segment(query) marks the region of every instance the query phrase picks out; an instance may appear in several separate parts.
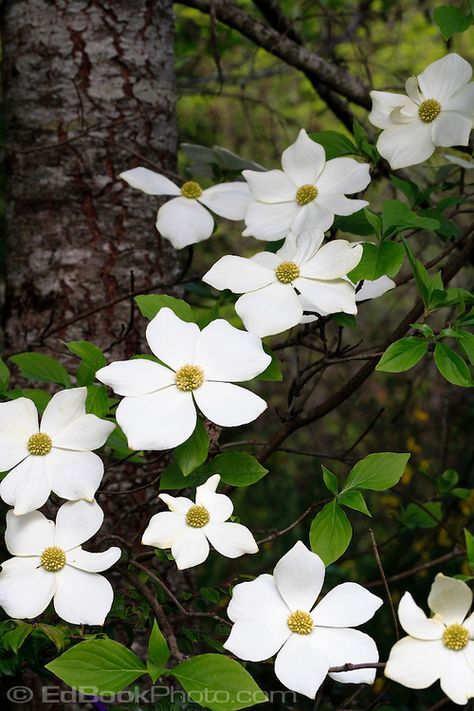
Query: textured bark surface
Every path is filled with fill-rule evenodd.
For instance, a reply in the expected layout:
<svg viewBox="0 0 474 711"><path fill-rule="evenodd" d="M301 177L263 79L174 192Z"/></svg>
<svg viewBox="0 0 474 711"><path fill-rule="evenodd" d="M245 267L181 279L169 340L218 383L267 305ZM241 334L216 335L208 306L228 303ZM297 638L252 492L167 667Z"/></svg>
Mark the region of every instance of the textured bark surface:
<svg viewBox="0 0 474 711"><path fill-rule="evenodd" d="M63 323L131 291L174 282L182 261L166 242L159 240L153 223L158 201L126 186L117 177L120 172L143 162L151 168L174 170L176 148L172 0L8 0L4 5L4 77L6 112L8 201L5 342L8 351L23 350L43 344L54 348L54 339L88 338L122 356L137 350L140 329L130 326L130 302L123 301L94 316L57 330ZM44 339L54 329L54 338Z"/></svg>

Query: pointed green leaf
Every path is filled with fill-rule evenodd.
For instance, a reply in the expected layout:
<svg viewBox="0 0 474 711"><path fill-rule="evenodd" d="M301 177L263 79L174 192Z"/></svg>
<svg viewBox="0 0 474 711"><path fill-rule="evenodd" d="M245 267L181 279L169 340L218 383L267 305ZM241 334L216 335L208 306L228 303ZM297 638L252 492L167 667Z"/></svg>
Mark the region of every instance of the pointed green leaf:
<svg viewBox="0 0 474 711"><path fill-rule="evenodd" d="M180 469L184 476L188 475L206 461L208 455L209 443L209 439L208 434L201 420L198 419L194 432L187 440L175 449L175 455L176 461Z"/></svg>
<svg viewBox="0 0 474 711"><path fill-rule="evenodd" d="M333 501L325 505L312 522L310 532L310 540L311 550L320 556L326 566L338 559L346 550L352 537L352 528L343 509L337 503L335 499Z"/></svg>
<svg viewBox="0 0 474 711"><path fill-rule="evenodd" d="M376 367L376 371L395 373L403 372L411 368L423 358L427 351L430 343L425 339L414 337L408 337L399 340L394 343L387 349Z"/></svg>
<svg viewBox="0 0 474 711"><path fill-rule="evenodd" d="M170 652L166 640L159 627L155 619L149 640L148 647L147 669L153 683L163 674L170 656Z"/></svg>
<svg viewBox="0 0 474 711"><path fill-rule="evenodd" d="M410 457L410 453L400 453L384 452L371 454L358 462L352 469L346 481L343 491L346 491L357 488L379 491L385 490L397 484L404 472L408 461Z"/></svg>
<svg viewBox="0 0 474 711"><path fill-rule="evenodd" d="M370 512L367 507L365 500L361 492L355 489L353 490L345 491L338 495L337 500L339 504L360 512L370 517L372 516Z"/></svg>
<svg viewBox="0 0 474 711"><path fill-rule="evenodd" d="M442 376L449 382L460 387L471 387L473 383L468 365L456 352L444 343L438 342L435 347L434 354L434 359L437 367Z"/></svg>

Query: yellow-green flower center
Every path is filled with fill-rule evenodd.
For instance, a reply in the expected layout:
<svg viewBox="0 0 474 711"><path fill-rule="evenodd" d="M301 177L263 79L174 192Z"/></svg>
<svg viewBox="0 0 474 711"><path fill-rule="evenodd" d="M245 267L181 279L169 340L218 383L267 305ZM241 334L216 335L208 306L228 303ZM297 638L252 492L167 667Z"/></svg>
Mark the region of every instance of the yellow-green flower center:
<svg viewBox="0 0 474 711"><path fill-rule="evenodd" d="M27 448L30 454L36 456L42 456L46 455L51 451L52 447L52 439L48 434L44 433L37 433L30 436L27 443Z"/></svg>
<svg viewBox="0 0 474 711"><path fill-rule="evenodd" d="M418 111L419 118L425 123L429 123L435 120L439 114L441 110L441 104L435 99L427 99L420 104Z"/></svg>
<svg viewBox="0 0 474 711"><path fill-rule="evenodd" d="M175 377L176 384L179 389L187 392L192 391L200 387L204 381L204 371L200 366L196 365L186 364L179 368Z"/></svg>
<svg viewBox="0 0 474 711"><path fill-rule="evenodd" d="M41 556L41 565L47 572L56 572L62 569L66 562L66 555L63 549L57 546L46 547Z"/></svg>
<svg viewBox="0 0 474 711"><path fill-rule="evenodd" d="M453 651L459 651L465 648L469 641L469 630L465 627L459 624L453 624L446 627L442 639L444 646Z"/></svg>
<svg viewBox="0 0 474 711"><path fill-rule="evenodd" d="M294 633L302 635L308 635L313 631L314 627L313 619L308 612L301 610L296 610L289 615L287 619L287 624L290 630Z"/></svg>
<svg viewBox="0 0 474 711"><path fill-rule="evenodd" d="M288 261L284 261L277 266L275 270L275 274L277 278L280 282L284 284L288 284L292 282L299 277L300 273L299 267L296 263Z"/></svg>
<svg viewBox="0 0 474 711"><path fill-rule="evenodd" d="M186 181L181 188L181 193L183 197L190 199L196 199L201 196L203 191L201 187L198 182L192 181Z"/></svg>
<svg viewBox="0 0 474 711"><path fill-rule="evenodd" d="M297 189L296 196L296 200L298 204L302 206L308 204L316 198L318 194L318 190L315 185L309 184L304 184Z"/></svg>
<svg viewBox="0 0 474 711"><path fill-rule="evenodd" d="M210 515L207 509L203 506L198 505L194 505L186 512L186 523L190 526L194 528L202 528L208 523L210 519Z"/></svg>

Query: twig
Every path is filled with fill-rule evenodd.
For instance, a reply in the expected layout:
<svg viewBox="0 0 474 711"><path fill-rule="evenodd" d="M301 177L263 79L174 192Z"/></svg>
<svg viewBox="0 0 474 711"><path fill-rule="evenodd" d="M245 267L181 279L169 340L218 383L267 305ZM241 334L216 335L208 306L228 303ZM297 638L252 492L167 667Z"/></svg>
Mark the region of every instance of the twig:
<svg viewBox="0 0 474 711"><path fill-rule="evenodd" d="M369 529L369 533L371 538L374 556L381 576L390 608L394 624L395 633L397 640L400 638L398 622L397 617L392 598L381 560L378 549L374 533L372 529Z"/></svg>

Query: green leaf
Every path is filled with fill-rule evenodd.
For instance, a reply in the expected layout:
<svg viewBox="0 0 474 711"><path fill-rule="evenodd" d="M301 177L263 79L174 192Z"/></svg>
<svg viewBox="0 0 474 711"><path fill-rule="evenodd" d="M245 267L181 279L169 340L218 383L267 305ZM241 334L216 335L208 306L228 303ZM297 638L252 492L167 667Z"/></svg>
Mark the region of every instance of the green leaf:
<svg viewBox="0 0 474 711"><path fill-rule="evenodd" d="M450 493L458 498L465 500L466 499L470 498L473 489L458 487L452 489Z"/></svg>
<svg viewBox="0 0 474 711"><path fill-rule="evenodd" d="M16 389L5 392L5 395L8 399L13 400L21 397L25 397L33 401L38 410L39 414L42 414L51 399L51 395L43 390L27 389Z"/></svg>
<svg viewBox="0 0 474 711"><path fill-rule="evenodd" d="M425 305L429 303L431 288L431 280L427 271L422 263L415 258L406 241L402 237L403 244L405 248L415 279L418 289Z"/></svg>
<svg viewBox="0 0 474 711"><path fill-rule="evenodd" d="M198 419L194 432L188 439L180 445L176 447L174 452L176 461L180 469L184 476L188 475L206 461L208 455L209 443L209 439L208 434L201 420Z"/></svg>
<svg viewBox="0 0 474 711"><path fill-rule="evenodd" d="M109 403L105 386L89 385L87 387L86 410L87 413L93 414L101 418L105 417L108 413L109 409Z"/></svg>
<svg viewBox="0 0 474 711"><path fill-rule="evenodd" d="M441 34L445 40L449 40L454 34L463 32L471 26L472 22L472 15L466 15L458 8L450 6L441 6L434 9L433 16L435 24L439 27Z"/></svg>
<svg viewBox="0 0 474 711"><path fill-rule="evenodd" d="M21 373L24 378L36 381L49 382L62 385L69 388L71 384L68 373L62 364L54 358L46 354L29 352L23 353L11 356L9 360L16 364L20 369Z"/></svg>
<svg viewBox="0 0 474 711"><path fill-rule="evenodd" d="M353 155L359 153L358 149L350 139L340 132L330 131L326 131L314 132L310 134L311 139L323 146L326 156L326 160L331 160L332 158L349 155Z"/></svg>
<svg viewBox="0 0 474 711"><path fill-rule="evenodd" d="M95 372L106 365L107 362L105 356L99 347L88 341L80 340L78 341L74 341L66 342L65 344L69 351L80 358L88 366Z"/></svg>
<svg viewBox="0 0 474 711"><path fill-rule="evenodd" d="M332 472L322 465L321 466L323 479L326 487L332 494L337 495L338 493L338 481L336 476Z"/></svg>
<svg viewBox="0 0 474 711"><path fill-rule="evenodd" d="M433 528L437 526L442 516L442 508L440 502L426 502L422 507L419 505L411 502L402 512L399 518L402 524L408 528Z"/></svg>
<svg viewBox="0 0 474 711"><path fill-rule="evenodd" d="M474 565L474 535L472 534L465 527L464 532L466 549L467 557L471 569Z"/></svg>
<svg viewBox="0 0 474 711"><path fill-rule="evenodd" d="M234 711L267 702L267 696L258 686L249 673L238 662L223 655L215 654L203 654L184 661L173 668L170 672L180 683L190 698L206 708L217 711Z"/></svg>
<svg viewBox="0 0 474 711"><path fill-rule="evenodd" d="M370 517L372 516L370 512L367 507L365 500L361 492L355 489L353 490L345 491L338 495L337 500L339 504L360 512Z"/></svg>
<svg viewBox="0 0 474 711"><path fill-rule="evenodd" d="M198 486L206 481L209 475L205 472L196 471L190 474L185 477L179 467L175 462L173 462L164 468L160 477L160 490L170 490L181 489Z"/></svg>
<svg viewBox="0 0 474 711"><path fill-rule="evenodd" d="M148 646L147 669L153 683L162 675L170 656L170 652L166 640L159 627L155 619L150 636Z"/></svg>
<svg viewBox="0 0 474 711"><path fill-rule="evenodd" d="M199 474L205 473L208 474L219 473L223 482L236 487L244 487L255 483L268 473L268 470L264 467L253 457L246 452L234 451L230 451L219 455L198 469Z"/></svg>
<svg viewBox="0 0 474 711"><path fill-rule="evenodd" d="M470 361L471 365L474 365L474 334L467 331L458 331L459 344L461 348Z"/></svg>
<svg viewBox="0 0 474 711"><path fill-rule="evenodd" d="M8 368L4 361L0 357L0 392L3 392L8 389L10 378L10 373Z"/></svg>
<svg viewBox="0 0 474 711"><path fill-rule="evenodd" d="M384 275L391 277L396 275L402 266L404 258L404 250L402 245L391 241L386 241L376 245L367 242L363 244L363 254L360 262L348 275L352 282L357 282L363 279L374 280Z"/></svg>
<svg viewBox="0 0 474 711"><path fill-rule="evenodd" d="M436 481L436 485L437 491L441 494L445 494L451 491L456 485L458 483L459 477L458 473L452 469L448 469L441 474Z"/></svg>
<svg viewBox="0 0 474 711"><path fill-rule="evenodd" d="M121 691L147 671L146 667L143 663L133 652L117 642L107 639L95 639L81 642L69 649L59 657L47 664L46 668L71 687L78 690L84 689L87 694L92 687L97 694L113 694Z"/></svg>
<svg viewBox="0 0 474 711"><path fill-rule="evenodd" d="M336 216L334 223L334 228L355 235L364 236L373 235L375 232L374 227L368 219L365 209L362 209L348 216Z"/></svg>
<svg viewBox="0 0 474 711"><path fill-rule="evenodd" d="M2 638L2 643L16 654L17 654L24 642L34 629L33 625L20 621L15 621L17 626L5 633Z"/></svg>
<svg viewBox="0 0 474 711"><path fill-rule="evenodd" d="M414 337L407 337L394 342L385 352L376 367L376 371L395 373L407 371L422 359L428 350L429 342L425 339Z"/></svg>
<svg viewBox="0 0 474 711"><path fill-rule="evenodd" d="M52 641L58 651L64 648L68 634L67 626L62 626L56 625L56 626L40 623L35 625L35 630L34 635L39 633L45 636L51 641Z"/></svg>
<svg viewBox="0 0 474 711"><path fill-rule="evenodd" d="M271 356L272 360L265 370L260 374L254 378L254 380L269 381L283 381L283 376L280 363L278 359L275 355L265 343L263 347L266 353Z"/></svg>
<svg viewBox="0 0 474 711"><path fill-rule="evenodd" d="M154 318L161 308L168 307L181 319L188 322L195 322L195 315L190 305L183 300L163 294L136 295L135 300L141 313L145 318L150 319Z"/></svg>
<svg viewBox="0 0 474 711"><path fill-rule="evenodd" d="M437 367L442 376L449 382L460 387L471 387L473 383L470 372L469 367L463 359L452 349L444 343L438 342L435 347L434 354L434 359Z"/></svg>
<svg viewBox="0 0 474 711"><path fill-rule="evenodd" d="M325 505L312 522L310 530L310 540L311 550L320 556L326 566L338 559L346 550L352 537L352 527L344 511L335 500Z"/></svg>
<svg viewBox="0 0 474 711"><path fill-rule="evenodd" d="M384 452L370 454L358 462L352 469L346 481L343 491L346 491L357 488L379 491L385 490L397 484L404 472L408 461L410 457L410 453L400 453Z"/></svg>
<svg viewBox="0 0 474 711"><path fill-rule="evenodd" d="M406 204L396 200L384 201L382 213L383 229L385 237L410 229L416 229L437 230L440 226L440 222L436 219L425 217L421 217L412 212Z"/></svg>

